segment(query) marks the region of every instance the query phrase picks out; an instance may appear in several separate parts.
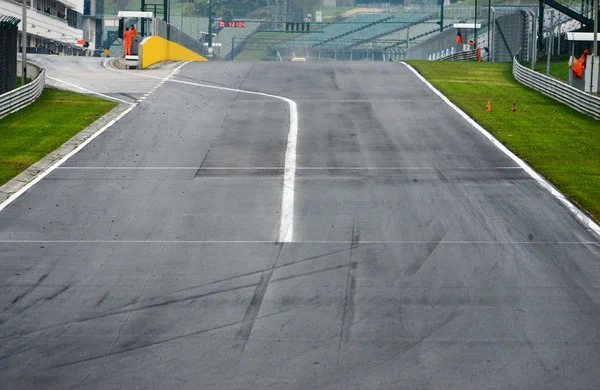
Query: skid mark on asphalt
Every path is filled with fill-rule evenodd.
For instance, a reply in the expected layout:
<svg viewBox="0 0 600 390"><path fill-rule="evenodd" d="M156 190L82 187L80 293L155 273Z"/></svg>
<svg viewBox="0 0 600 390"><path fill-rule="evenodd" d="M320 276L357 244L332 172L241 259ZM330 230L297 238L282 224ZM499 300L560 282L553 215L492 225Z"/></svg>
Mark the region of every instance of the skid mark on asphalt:
<svg viewBox="0 0 600 390"><path fill-rule="evenodd" d="M415 275L425 262L428 258L429 259L438 246L445 236L446 232L442 231L436 234L426 245L422 253L417 253L416 260L409 266L405 272L405 276L411 276Z"/></svg>
<svg viewBox="0 0 600 390"><path fill-rule="evenodd" d="M350 330L354 322L355 314L356 275L357 264L352 260L353 250L359 246L360 240L360 232L355 229L355 224L353 221L352 234L352 240L350 244L350 250L347 277L347 284L343 308L342 321L339 337L337 356L337 361L339 364L343 344L350 338Z"/></svg>
<svg viewBox="0 0 600 390"><path fill-rule="evenodd" d="M262 303L278 261L281 255L283 248L283 244L280 244L279 250L272 263L271 267L262 274L261 276L250 303L246 311L239 330L238 331L235 338L236 342L235 348L240 350L240 360L243 355L245 349L251 333L259 313Z"/></svg>

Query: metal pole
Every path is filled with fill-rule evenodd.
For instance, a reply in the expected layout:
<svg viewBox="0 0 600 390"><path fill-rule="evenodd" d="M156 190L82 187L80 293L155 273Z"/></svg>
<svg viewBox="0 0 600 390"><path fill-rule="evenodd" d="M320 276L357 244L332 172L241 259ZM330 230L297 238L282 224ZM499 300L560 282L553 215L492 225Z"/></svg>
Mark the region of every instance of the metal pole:
<svg viewBox="0 0 600 390"><path fill-rule="evenodd" d="M233 61L234 57L234 47L235 49L234 43L235 37L232 37L232 42L231 57L231 61Z"/></svg>
<svg viewBox="0 0 600 390"><path fill-rule="evenodd" d="M488 61L490 60L491 56L491 40L490 35L492 26L491 23L491 0L488 0L488 35L487 39L488 49Z"/></svg>
<svg viewBox="0 0 600 390"><path fill-rule="evenodd" d="M531 57L532 66L532 70L534 70L536 62L537 52L537 39L536 35L537 25L537 15L534 10L533 12L532 10L532 18L533 16L532 23L533 26L532 31L532 54L531 52L532 58Z"/></svg>
<svg viewBox="0 0 600 390"><path fill-rule="evenodd" d="M549 76L550 72L551 51L552 51L553 44L552 39L554 31L554 11L552 11L551 14L550 24L550 28L547 40L546 54L547 54L546 76Z"/></svg>
<svg viewBox="0 0 600 390"><path fill-rule="evenodd" d="M495 24L496 20L495 15L495 8L494 10L492 6L493 16L493 21L494 19L492 34L492 42L493 44L491 48L492 57L492 62L496 61L495 60L495 51L494 53L495 47Z"/></svg>
<svg viewBox="0 0 600 390"><path fill-rule="evenodd" d="M211 57L212 55L212 5L212 0L209 0L209 6L208 35L208 56Z"/></svg>
<svg viewBox="0 0 600 390"><path fill-rule="evenodd" d="M474 29L475 27L474 34L474 39L475 49L477 49L477 0L475 0L475 12Z"/></svg>
<svg viewBox="0 0 600 390"><path fill-rule="evenodd" d="M595 0L597 1L594 1L594 35L593 48L593 52L592 54L597 57L598 53L597 52L597 47L598 41L597 37L598 33L598 18L599 8L598 6L599 0Z"/></svg>
<svg viewBox="0 0 600 390"><path fill-rule="evenodd" d="M26 85L27 73L27 52L26 54L27 46L27 23L26 19L27 11L27 0L22 0L22 32L21 37L22 59L22 85Z"/></svg>
<svg viewBox="0 0 600 390"><path fill-rule="evenodd" d="M440 32L443 32L444 20L444 0L440 0L440 7L441 11L440 16Z"/></svg>
<svg viewBox="0 0 600 390"><path fill-rule="evenodd" d="M593 88L594 84L593 79L594 75L594 71L596 71L598 67L597 61L598 57L597 49L598 39L597 41L598 29L598 10L599 12L598 4L600 0L594 0L594 9L593 13L594 19L594 32L593 51L591 60L590 77L590 94L594 93L593 92Z"/></svg>

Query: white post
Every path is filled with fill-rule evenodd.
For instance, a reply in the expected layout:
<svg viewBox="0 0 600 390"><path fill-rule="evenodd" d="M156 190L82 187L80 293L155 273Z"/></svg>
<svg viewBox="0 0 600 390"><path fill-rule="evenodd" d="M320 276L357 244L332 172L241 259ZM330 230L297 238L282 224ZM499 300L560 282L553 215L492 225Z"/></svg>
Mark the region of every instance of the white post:
<svg viewBox="0 0 600 390"><path fill-rule="evenodd" d="M598 80L595 81L596 84L594 84L593 77L594 79L594 72L597 72L598 65L597 63L598 59L597 46L598 42L597 38L598 32L598 13L599 9L598 4L600 0L594 0L594 29L593 54L591 63L590 76L590 93L593 93L594 89L594 85L598 84Z"/></svg>
<svg viewBox="0 0 600 390"><path fill-rule="evenodd" d="M27 55L26 51L27 47L27 23L26 19L27 13L27 0L22 0L22 30L21 37L22 59L22 85L26 85L27 75Z"/></svg>

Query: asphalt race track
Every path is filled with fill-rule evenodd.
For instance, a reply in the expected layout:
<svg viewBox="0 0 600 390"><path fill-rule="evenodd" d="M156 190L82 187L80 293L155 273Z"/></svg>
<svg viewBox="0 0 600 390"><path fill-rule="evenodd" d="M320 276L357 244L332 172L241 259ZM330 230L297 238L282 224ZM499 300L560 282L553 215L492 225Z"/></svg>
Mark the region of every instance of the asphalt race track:
<svg viewBox="0 0 600 390"><path fill-rule="evenodd" d="M0 388L307 389L507 388L535 389L600 388L600 242L561 203L447 105L403 65L397 63L339 62L273 63L214 62L187 64L128 114L0 213ZM289 156L291 105L278 98L235 91L239 89L286 97L298 105L296 156ZM172 70L153 73L158 80L130 73L124 79L155 84ZM107 75L105 91L133 92L118 81L110 87ZM282 222L288 218L292 234L281 240ZM130 95L137 101L146 87ZM70 82L86 82L85 73Z"/></svg>

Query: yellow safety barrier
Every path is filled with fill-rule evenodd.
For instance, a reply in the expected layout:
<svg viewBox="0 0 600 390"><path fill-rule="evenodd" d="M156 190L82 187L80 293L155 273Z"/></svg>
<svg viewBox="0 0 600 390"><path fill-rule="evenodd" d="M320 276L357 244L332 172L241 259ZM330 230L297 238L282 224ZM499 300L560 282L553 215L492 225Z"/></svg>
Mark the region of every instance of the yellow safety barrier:
<svg viewBox="0 0 600 390"><path fill-rule="evenodd" d="M206 58L178 44L157 36L146 37L140 45L141 68L144 69L156 63L166 61L207 61Z"/></svg>

